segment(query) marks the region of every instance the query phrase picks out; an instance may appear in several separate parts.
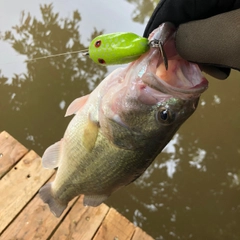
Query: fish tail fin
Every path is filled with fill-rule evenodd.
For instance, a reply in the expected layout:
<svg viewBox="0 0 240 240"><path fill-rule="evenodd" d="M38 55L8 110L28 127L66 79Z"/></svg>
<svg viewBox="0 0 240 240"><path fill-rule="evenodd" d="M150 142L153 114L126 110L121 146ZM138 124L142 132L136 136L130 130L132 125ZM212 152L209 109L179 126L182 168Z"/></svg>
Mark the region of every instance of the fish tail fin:
<svg viewBox="0 0 240 240"><path fill-rule="evenodd" d="M62 213L65 209L68 206L65 204L59 203L54 197L52 193L52 183L48 183L42 187L39 191L40 198L44 201L42 202L44 202L48 204L51 211L56 217L60 217Z"/></svg>

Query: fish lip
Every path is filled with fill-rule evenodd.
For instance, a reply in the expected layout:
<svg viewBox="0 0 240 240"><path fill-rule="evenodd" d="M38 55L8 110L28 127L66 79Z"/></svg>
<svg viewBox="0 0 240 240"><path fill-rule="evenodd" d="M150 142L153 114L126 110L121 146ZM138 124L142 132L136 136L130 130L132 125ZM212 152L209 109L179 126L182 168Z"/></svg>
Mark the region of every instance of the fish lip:
<svg viewBox="0 0 240 240"><path fill-rule="evenodd" d="M207 89L208 85L208 81L206 80L197 64L188 62L180 57L177 52L175 44L175 39L176 27L172 24L168 22L162 24L152 32L149 36L149 42L155 39L160 41L164 44L163 46L166 56L168 60L168 69L167 71L161 55L159 49L155 47L151 47L150 49L143 59L143 61L146 60L145 64L145 77L142 76L142 81L147 85L159 91L167 93L174 93L184 95L199 95Z"/></svg>
<svg viewBox="0 0 240 240"><path fill-rule="evenodd" d="M166 70L158 49L150 49L148 54L149 54L146 68L145 77L142 77L142 80L145 84L154 89L163 92L161 93L180 95L184 98L186 98L194 96L198 96L205 91L208 87L208 81L203 75L200 69L197 64L189 62L183 59L177 54L168 59L170 64L170 69ZM167 71L171 71L171 64L175 64L175 60L176 61L180 62L179 67L180 74L184 77L184 81L181 82L180 86L176 86L175 84L170 84L163 78L159 74L159 68L161 68L160 71L168 73ZM184 75L189 75L192 70L195 79L192 79L188 76ZM184 70L188 70L185 73ZM181 81L181 79L178 80Z"/></svg>

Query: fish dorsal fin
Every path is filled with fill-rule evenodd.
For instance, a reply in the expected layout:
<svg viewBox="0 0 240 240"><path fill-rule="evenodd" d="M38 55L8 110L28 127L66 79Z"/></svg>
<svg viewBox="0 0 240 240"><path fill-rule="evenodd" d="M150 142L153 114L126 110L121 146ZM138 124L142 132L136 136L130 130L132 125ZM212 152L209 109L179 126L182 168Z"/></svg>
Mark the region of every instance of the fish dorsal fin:
<svg viewBox="0 0 240 240"><path fill-rule="evenodd" d="M61 141L57 142L46 149L42 157L42 164L44 168L52 169L58 167L59 157L60 159L60 152L62 139Z"/></svg>
<svg viewBox="0 0 240 240"><path fill-rule="evenodd" d="M88 99L89 95L90 94L83 96L74 100L69 106L67 109L65 116L65 117L68 116L73 115L71 114L76 114L76 112L78 112L85 104Z"/></svg>
<svg viewBox="0 0 240 240"><path fill-rule="evenodd" d="M88 152L90 152L94 147L97 139L99 128L99 126L97 122L95 122L89 117L88 121L84 129L82 141L83 145Z"/></svg>
<svg viewBox="0 0 240 240"><path fill-rule="evenodd" d="M109 196L110 195L104 194L100 195L85 195L84 198L83 202L84 206L90 206L95 207L99 205L105 201Z"/></svg>

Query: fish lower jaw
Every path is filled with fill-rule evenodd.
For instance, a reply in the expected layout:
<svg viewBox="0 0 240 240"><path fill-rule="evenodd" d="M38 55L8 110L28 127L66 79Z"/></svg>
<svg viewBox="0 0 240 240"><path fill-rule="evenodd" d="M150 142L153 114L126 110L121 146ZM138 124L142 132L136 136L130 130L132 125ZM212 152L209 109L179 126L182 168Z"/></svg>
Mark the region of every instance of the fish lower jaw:
<svg viewBox="0 0 240 240"><path fill-rule="evenodd" d="M171 92L178 92L188 94L201 94L206 90L208 86L208 82L202 73L197 64L191 63L186 61L182 59L178 56L176 56L168 61L168 70L165 69L165 65L162 61L157 64L155 71L151 69L155 73L157 80L154 85L150 84L153 88L160 91ZM147 82L144 83L148 84Z"/></svg>

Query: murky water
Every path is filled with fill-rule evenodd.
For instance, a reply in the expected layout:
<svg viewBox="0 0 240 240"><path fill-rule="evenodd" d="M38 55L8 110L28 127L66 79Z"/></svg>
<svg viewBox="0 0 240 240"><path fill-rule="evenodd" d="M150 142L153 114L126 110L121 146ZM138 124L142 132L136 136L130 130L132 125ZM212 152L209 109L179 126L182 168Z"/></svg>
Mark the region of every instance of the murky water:
<svg viewBox="0 0 240 240"><path fill-rule="evenodd" d="M67 107L72 100L91 91L113 67L109 69L95 65L91 60L78 54L69 54L64 56L33 61L24 64L26 59L85 49L92 37L102 32L131 31L141 35L148 16L152 10L154 1L149 1L146 6L141 6L142 1L134 0L109 1L79 0L66 1L62 0L55 0L50 7L50 1L12 0L0 0L0 29L1 33L0 52L0 131L6 130L26 146L41 155L46 147L60 139L71 118L63 118ZM153 163L142 177L134 183L112 195L107 204L113 206L130 220L142 228L156 239L192 239L196 240L209 239L213 240L240 239L240 93L240 72L233 71L228 80L221 81L208 77L210 83L209 90L203 94L197 111L183 126L158 158Z"/></svg>

